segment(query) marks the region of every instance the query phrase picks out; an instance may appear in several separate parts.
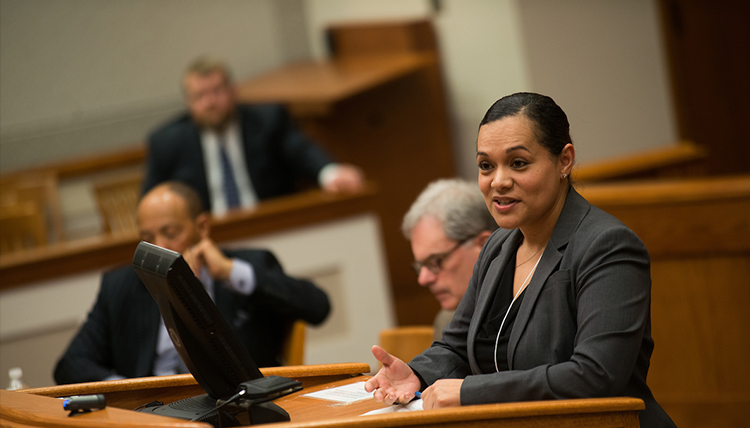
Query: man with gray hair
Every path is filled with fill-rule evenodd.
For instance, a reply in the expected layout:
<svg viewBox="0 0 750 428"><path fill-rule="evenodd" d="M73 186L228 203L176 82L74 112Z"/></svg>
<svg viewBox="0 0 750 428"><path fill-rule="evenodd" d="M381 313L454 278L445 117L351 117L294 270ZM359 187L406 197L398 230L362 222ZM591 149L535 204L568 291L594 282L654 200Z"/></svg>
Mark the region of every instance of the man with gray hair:
<svg viewBox="0 0 750 428"><path fill-rule="evenodd" d="M466 290L481 248L492 233L498 227L487 208L483 197L476 183L455 179L440 179L429 184L416 199L403 219L402 232L410 242L415 261L412 266L418 276L418 281L421 286L428 287L442 307L434 322L436 340L441 337L443 328L449 323Z"/></svg>

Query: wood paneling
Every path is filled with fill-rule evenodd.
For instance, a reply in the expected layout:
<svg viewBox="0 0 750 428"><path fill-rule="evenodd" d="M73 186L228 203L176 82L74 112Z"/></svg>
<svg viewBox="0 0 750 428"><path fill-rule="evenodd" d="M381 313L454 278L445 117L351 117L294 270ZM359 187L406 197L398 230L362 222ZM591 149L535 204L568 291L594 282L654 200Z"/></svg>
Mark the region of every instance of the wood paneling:
<svg viewBox="0 0 750 428"><path fill-rule="evenodd" d="M290 196L265 201L253 210L239 210L212 220L212 238L218 243L319 223L374 210L376 188L370 183L362 192L354 194L329 194L317 189ZM139 240L136 232L112 236L103 236L61 243L19 253L0 256L0 289L6 289L43 280L119 264L128 264L132 259L134 250Z"/></svg>
<svg viewBox="0 0 750 428"><path fill-rule="evenodd" d="M428 291L418 285L410 266L413 257L408 243L400 231L401 220L415 198L430 181L455 175L450 131L437 47L432 26L428 21L406 21L395 23L364 23L334 26L328 30L333 56L330 60L289 65L239 84L239 97L246 102L275 102L285 104L302 128L313 138L318 141L339 161L352 163L362 167L367 177L375 181L380 191L377 200L377 211L381 219L398 324L405 325L430 323L440 307Z"/></svg>
<svg viewBox="0 0 750 428"><path fill-rule="evenodd" d="M702 160L707 157L706 149L689 141L683 141L671 146L620 157L578 165L573 172L573 179L577 182L597 182L609 180L613 180L673 177L685 177L701 175L704 171Z"/></svg>
<svg viewBox="0 0 750 428"><path fill-rule="evenodd" d="M652 336L655 342L648 382L657 400L680 427L710 427L747 426L746 412L750 405L750 310L750 176L607 184L582 186L579 190L591 203L614 215L631 228L645 243L651 256L652 286Z"/></svg>
<svg viewBox="0 0 750 428"><path fill-rule="evenodd" d="M692 140L707 149L709 156L704 164L709 174L733 174L750 172L750 82L750 24L750 2L743 0L702 1L683 0L659 0L662 19L662 25L671 74L672 88L680 138Z"/></svg>
<svg viewBox="0 0 750 428"><path fill-rule="evenodd" d="M3 177L14 177L19 175L25 175L52 174L60 180L75 178L120 168L124 168L143 164L146 152L144 143L139 143L131 147L124 149L103 153L57 162L50 163L27 169L22 171L3 174Z"/></svg>

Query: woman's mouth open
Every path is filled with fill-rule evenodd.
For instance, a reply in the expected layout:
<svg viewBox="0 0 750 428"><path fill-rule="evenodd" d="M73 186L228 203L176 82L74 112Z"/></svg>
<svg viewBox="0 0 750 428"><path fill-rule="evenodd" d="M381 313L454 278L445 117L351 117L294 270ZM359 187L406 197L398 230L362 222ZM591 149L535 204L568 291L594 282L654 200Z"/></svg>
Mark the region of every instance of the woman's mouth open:
<svg viewBox="0 0 750 428"><path fill-rule="evenodd" d="M502 212L510 210L514 206L519 202L515 199L501 198L494 198L493 202L495 209Z"/></svg>

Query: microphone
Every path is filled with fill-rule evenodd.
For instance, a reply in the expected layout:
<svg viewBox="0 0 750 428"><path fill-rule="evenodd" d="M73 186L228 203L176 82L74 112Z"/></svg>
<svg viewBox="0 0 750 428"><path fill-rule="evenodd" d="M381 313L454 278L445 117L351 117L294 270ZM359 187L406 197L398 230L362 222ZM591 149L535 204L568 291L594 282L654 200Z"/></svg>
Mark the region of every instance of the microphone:
<svg viewBox="0 0 750 428"><path fill-rule="evenodd" d="M63 399L63 409L66 410L71 411L71 415L80 412L87 412L93 409L104 409L106 406L106 400L104 394L94 394L90 395L71 396Z"/></svg>

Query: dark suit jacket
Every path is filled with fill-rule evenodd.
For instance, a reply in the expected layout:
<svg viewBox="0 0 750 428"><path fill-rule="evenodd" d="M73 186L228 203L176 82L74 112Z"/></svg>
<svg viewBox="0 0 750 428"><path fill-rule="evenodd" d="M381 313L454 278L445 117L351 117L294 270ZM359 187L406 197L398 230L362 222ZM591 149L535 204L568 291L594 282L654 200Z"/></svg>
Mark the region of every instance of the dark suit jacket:
<svg viewBox="0 0 750 428"><path fill-rule="evenodd" d="M105 273L98 297L86 321L57 365L53 376L58 384L97 381L116 374L129 378L151 376L155 358L160 318L158 306L131 266ZM245 260L253 266L257 287L251 296L240 295L218 282L214 284L214 302L259 367L280 365L279 354L291 322L300 318L311 324L319 324L325 319L330 309L327 295L310 282L287 277L273 254L263 250L226 251L227 256Z"/></svg>
<svg viewBox="0 0 750 428"><path fill-rule="evenodd" d="M302 134L300 130L292 124L284 108L277 105L237 105L237 119L240 126L246 164L251 181L259 200L290 194L297 190L296 185L301 178L317 182L318 174L323 167L332 161L328 155ZM207 208L211 207L199 127L192 121L189 115L185 113L152 133L148 140L148 151L143 190L143 194L161 182L172 180L181 181L197 190Z"/></svg>
<svg viewBox="0 0 750 428"><path fill-rule="evenodd" d="M510 335L507 353L509 371L482 374L477 362L475 343L479 328L487 317L503 268L519 246L522 236L519 230L497 230L486 243L477 261L471 281L452 321L445 330L442 339L408 364L422 379L425 387L441 378L465 378L461 390L461 404L471 404L592 397L629 396L643 399L647 408L639 414L642 428L675 426L654 399L645 381L654 344L650 334L650 261L646 248L637 236L617 219L590 204L571 188L559 219L535 273L526 290Z"/></svg>

